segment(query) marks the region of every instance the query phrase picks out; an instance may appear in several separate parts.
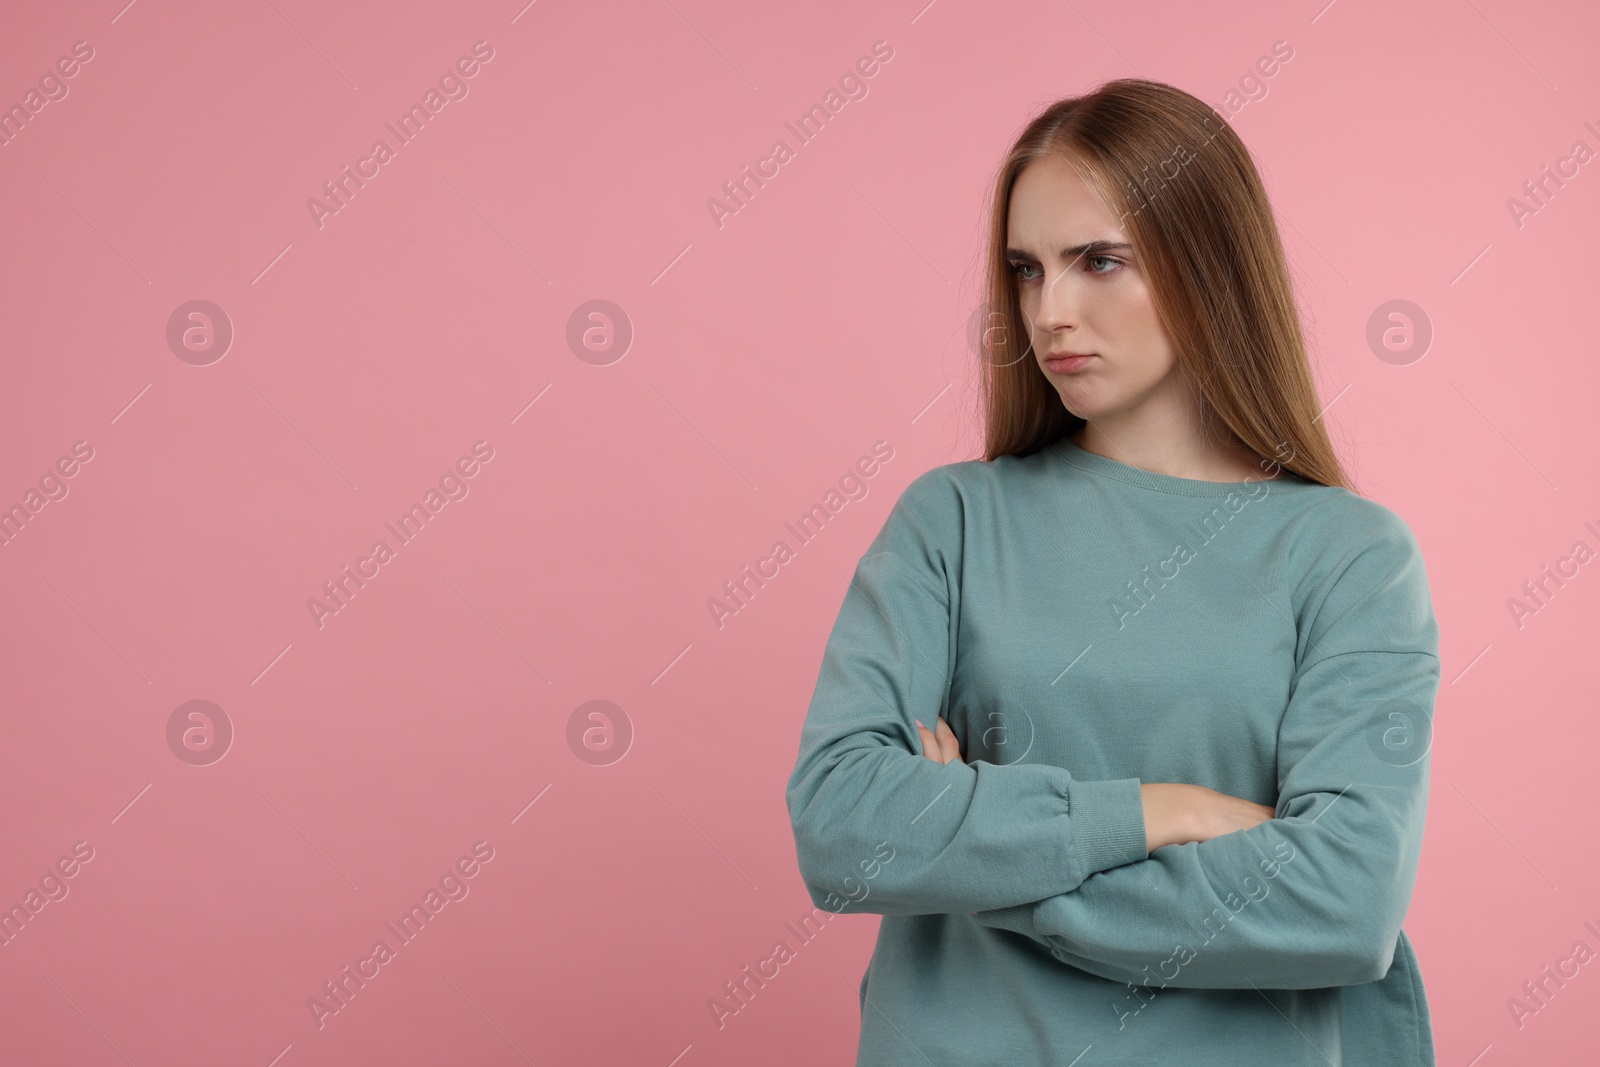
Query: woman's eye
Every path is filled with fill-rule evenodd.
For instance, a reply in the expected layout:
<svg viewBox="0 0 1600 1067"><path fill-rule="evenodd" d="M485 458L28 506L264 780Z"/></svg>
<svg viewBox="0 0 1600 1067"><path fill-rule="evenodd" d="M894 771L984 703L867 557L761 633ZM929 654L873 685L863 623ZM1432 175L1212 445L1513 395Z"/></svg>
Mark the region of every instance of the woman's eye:
<svg viewBox="0 0 1600 1067"><path fill-rule="evenodd" d="M1094 275L1107 275L1114 272L1122 266L1121 261L1114 257L1102 255L1084 257L1087 272ZM1013 262L1009 266L1012 274L1022 281L1036 281L1040 275L1027 273L1041 269L1037 264ZM1097 263L1110 264L1104 269L1097 269L1093 266Z"/></svg>

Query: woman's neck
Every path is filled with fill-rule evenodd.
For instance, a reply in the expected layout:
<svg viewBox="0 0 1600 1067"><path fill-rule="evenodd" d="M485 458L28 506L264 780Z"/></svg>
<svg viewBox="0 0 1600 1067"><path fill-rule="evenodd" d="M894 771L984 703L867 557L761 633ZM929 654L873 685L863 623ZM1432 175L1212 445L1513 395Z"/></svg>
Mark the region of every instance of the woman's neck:
<svg viewBox="0 0 1600 1067"><path fill-rule="evenodd" d="M1133 427L1120 424L1111 429L1090 421L1070 437L1074 443L1083 449L1150 472L1197 480L1227 482L1270 479L1279 473L1268 463L1224 428L1207 431L1197 417L1187 425L1175 425L1170 420L1157 426Z"/></svg>

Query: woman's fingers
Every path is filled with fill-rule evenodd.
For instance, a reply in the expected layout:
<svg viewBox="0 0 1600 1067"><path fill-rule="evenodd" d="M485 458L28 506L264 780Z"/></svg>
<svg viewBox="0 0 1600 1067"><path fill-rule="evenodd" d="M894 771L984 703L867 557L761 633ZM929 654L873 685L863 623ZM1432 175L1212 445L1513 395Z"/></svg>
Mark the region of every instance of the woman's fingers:
<svg viewBox="0 0 1600 1067"><path fill-rule="evenodd" d="M951 729L941 717L937 717L935 730L931 730L922 724L919 719L916 723L924 756L942 765L954 760L961 760L959 742Z"/></svg>
<svg viewBox="0 0 1600 1067"><path fill-rule="evenodd" d="M1212 806L1213 828L1208 837L1251 828L1275 817L1275 809L1240 798L1222 794L1212 794Z"/></svg>
<svg viewBox="0 0 1600 1067"><path fill-rule="evenodd" d="M944 763L962 760L958 740L951 729L941 716L937 720L938 741L939 740Z"/></svg>

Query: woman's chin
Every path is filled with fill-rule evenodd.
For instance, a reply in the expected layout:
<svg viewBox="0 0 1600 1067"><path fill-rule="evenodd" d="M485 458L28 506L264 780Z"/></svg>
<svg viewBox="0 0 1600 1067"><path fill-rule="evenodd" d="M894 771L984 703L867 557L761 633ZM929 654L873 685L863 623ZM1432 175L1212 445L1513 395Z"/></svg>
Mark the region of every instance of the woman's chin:
<svg viewBox="0 0 1600 1067"><path fill-rule="evenodd" d="M1073 416L1090 422L1104 417L1110 410L1110 406L1084 396L1080 390L1075 390L1068 387L1058 387L1058 394L1065 409Z"/></svg>

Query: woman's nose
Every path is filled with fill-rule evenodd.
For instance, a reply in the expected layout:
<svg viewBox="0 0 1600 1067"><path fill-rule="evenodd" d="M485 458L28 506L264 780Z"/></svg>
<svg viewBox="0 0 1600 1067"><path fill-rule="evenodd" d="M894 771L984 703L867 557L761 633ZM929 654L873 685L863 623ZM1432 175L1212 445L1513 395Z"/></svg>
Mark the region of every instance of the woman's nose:
<svg viewBox="0 0 1600 1067"><path fill-rule="evenodd" d="M1078 298L1067 272L1064 268L1059 272L1047 277L1041 289L1041 296L1037 313L1036 326L1044 330L1075 326L1079 315Z"/></svg>

